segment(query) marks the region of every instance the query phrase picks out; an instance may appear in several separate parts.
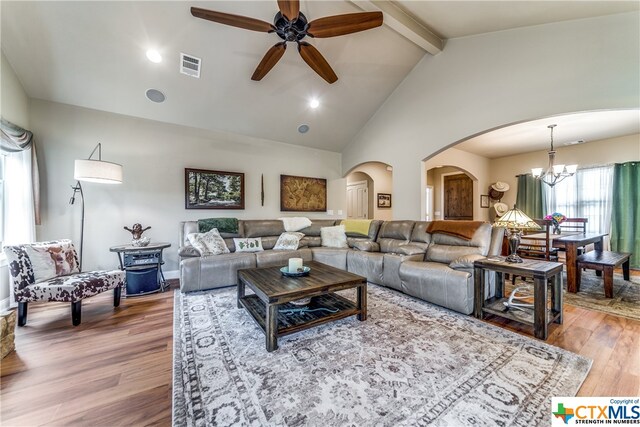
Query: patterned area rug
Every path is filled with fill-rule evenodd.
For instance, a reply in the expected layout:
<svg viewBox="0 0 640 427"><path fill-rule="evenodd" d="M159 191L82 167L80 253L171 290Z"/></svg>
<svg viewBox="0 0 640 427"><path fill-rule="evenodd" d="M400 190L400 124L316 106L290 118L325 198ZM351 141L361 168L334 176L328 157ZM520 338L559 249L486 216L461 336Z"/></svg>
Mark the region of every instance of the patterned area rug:
<svg viewBox="0 0 640 427"><path fill-rule="evenodd" d="M578 293L572 293L566 292L566 273L564 273L564 303L589 309L603 312L614 315L640 320L640 276L631 276L629 281L624 280L622 274L614 274L613 298L605 298L604 292L603 278L596 276L593 270L582 271L582 276L580 290ZM520 278L516 284L520 285ZM526 283L531 283L530 278ZM509 286L505 287L509 290Z"/></svg>
<svg viewBox="0 0 640 427"><path fill-rule="evenodd" d="M174 365L173 426L249 425L254 426L301 426L312 425L335 426L493 425L514 426L550 425L551 419L551 396L574 396L590 369L591 360L544 343L432 305L385 288L370 285L368 293L368 320L360 323L354 316L279 339L279 350L267 354L264 335L245 310L236 308L235 288L187 294L176 291L174 318Z"/></svg>

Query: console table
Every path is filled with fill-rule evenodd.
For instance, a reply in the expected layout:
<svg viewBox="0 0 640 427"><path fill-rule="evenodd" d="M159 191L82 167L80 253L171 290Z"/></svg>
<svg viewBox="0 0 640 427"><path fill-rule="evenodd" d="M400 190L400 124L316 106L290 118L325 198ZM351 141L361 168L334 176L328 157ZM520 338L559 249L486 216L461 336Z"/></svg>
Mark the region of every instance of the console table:
<svg viewBox="0 0 640 427"><path fill-rule="evenodd" d="M522 263L514 263L506 262L503 257L479 260L474 262L474 283L475 287L474 314L476 318L483 319L485 313L491 314L534 326L534 336L545 341L548 337L548 325L553 322L562 324L562 313L563 309L562 294L562 277L563 263L524 259ZM504 273L519 276L533 278L534 282L534 306L533 310L526 309L520 310L509 308L503 304L509 299L504 297ZM495 272L496 282L495 297L485 300L486 272ZM551 293L551 309L547 311L548 281L552 280Z"/></svg>
<svg viewBox="0 0 640 427"><path fill-rule="evenodd" d="M164 291L166 283L162 270L163 260L163 250L171 246L170 243L161 242L157 243L152 243L144 247L129 245L122 245L111 247L109 251L114 252L118 255L120 268L126 272L126 296L137 296Z"/></svg>

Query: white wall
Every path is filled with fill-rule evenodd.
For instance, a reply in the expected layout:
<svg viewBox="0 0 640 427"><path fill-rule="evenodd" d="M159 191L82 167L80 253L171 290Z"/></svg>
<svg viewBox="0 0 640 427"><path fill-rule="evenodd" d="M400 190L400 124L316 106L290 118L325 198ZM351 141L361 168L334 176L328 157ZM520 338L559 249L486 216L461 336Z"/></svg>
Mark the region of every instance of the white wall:
<svg viewBox="0 0 640 427"><path fill-rule="evenodd" d="M0 115L5 119L13 123L26 129L29 129L29 99L17 76L5 56L4 52L0 52L1 59L0 66ZM9 290L9 272L7 266L6 261L3 256L0 262L0 311L8 306Z"/></svg>
<svg viewBox="0 0 640 427"><path fill-rule="evenodd" d="M379 162L369 162L357 166L350 172L362 172L370 176L373 181L373 190L370 191L370 195L373 199L373 216L372 218L380 220L393 220L393 210L389 208L377 208L377 193L383 193L392 194L392 209L395 202L395 194L393 194L393 171L387 170L387 164Z"/></svg>
<svg viewBox="0 0 640 427"><path fill-rule="evenodd" d="M343 171L349 171L356 165L369 161L382 161L394 166L393 193L393 214L395 218L419 219L424 202L423 189L426 174L421 161L448 146L469 136L506 124L565 113L602 109L639 108L640 89L640 15L635 12L523 28L449 40L443 52L435 56L426 55L381 107L343 152Z"/></svg>
<svg viewBox="0 0 640 427"><path fill-rule="evenodd" d="M1 52L0 75L0 113L3 118L25 129L29 129L29 99L23 87L13 69L5 56L4 52Z"/></svg>
<svg viewBox="0 0 640 427"><path fill-rule="evenodd" d="M280 174L320 177L328 179L328 209L346 211L346 180L341 177L341 154L220 132L206 131L50 102L31 99L31 127L39 142L38 153L41 164L42 198L42 226L37 228L38 239L70 238L79 241L80 205L68 205L72 190L74 160L87 157L98 142L102 143L103 159L122 164L124 169L124 183L120 185L83 184L86 202L84 270L117 266L116 255L108 251L109 247L130 241L131 235L122 228L137 222L153 228L144 234L154 241L167 241L173 245L166 253L166 270L177 270L177 258L179 221L211 217L234 217L250 219L275 218L280 216L279 186ZM239 172L245 172L245 210L184 210L184 167ZM260 206L260 175L264 173L265 191L265 207ZM315 218L330 217L323 213L297 214Z"/></svg>
<svg viewBox="0 0 640 427"><path fill-rule="evenodd" d="M618 163L640 160L640 133L621 137L589 142L583 144L556 148L556 164L576 164L580 167ZM546 168L548 164L548 157L547 150L533 152L489 160L490 182L503 181L510 185L510 191L506 192L502 201L509 206L515 204L517 192L517 180L516 175L528 173L535 167L541 167Z"/></svg>

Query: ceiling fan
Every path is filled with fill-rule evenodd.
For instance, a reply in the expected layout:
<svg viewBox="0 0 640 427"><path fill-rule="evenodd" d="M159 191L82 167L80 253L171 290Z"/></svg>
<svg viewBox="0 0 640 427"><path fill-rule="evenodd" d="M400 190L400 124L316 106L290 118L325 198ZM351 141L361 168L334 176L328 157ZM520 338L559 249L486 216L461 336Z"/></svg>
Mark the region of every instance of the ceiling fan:
<svg viewBox="0 0 640 427"><path fill-rule="evenodd" d="M260 81L275 65L285 52L287 42L293 42L297 43L299 53L303 59L313 70L330 84L339 79L329 64L315 47L303 40L307 36L314 38L325 38L339 36L362 31L381 26L383 21L382 12L366 12L329 16L308 22L307 18L299 9L299 0L278 0L279 11L275 15L273 24L253 18L214 11L195 7L191 7L191 12L194 17L254 31L269 33L275 32L284 41L277 43L268 50L251 77L255 81Z"/></svg>

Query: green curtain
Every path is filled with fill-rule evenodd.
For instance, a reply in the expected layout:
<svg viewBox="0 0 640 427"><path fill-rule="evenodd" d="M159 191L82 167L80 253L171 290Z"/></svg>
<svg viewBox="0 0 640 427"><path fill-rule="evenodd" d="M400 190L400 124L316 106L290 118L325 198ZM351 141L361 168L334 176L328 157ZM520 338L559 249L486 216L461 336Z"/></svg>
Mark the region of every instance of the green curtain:
<svg viewBox="0 0 640 427"><path fill-rule="evenodd" d="M628 252L633 254L630 261L631 268L640 268L640 199L639 195L640 187L640 162L628 162L621 164L615 164L614 168L613 185L613 201L612 212L611 245L612 250L618 252Z"/></svg>
<svg viewBox="0 0 640 427"><path fill-rule="evenodd" d="M545 215L545 195L542 187L544 183L540 180L536 179L531 175L528 174L518 175L518 184L516 202L516 206L532 219L542 219Z"/></svg>

